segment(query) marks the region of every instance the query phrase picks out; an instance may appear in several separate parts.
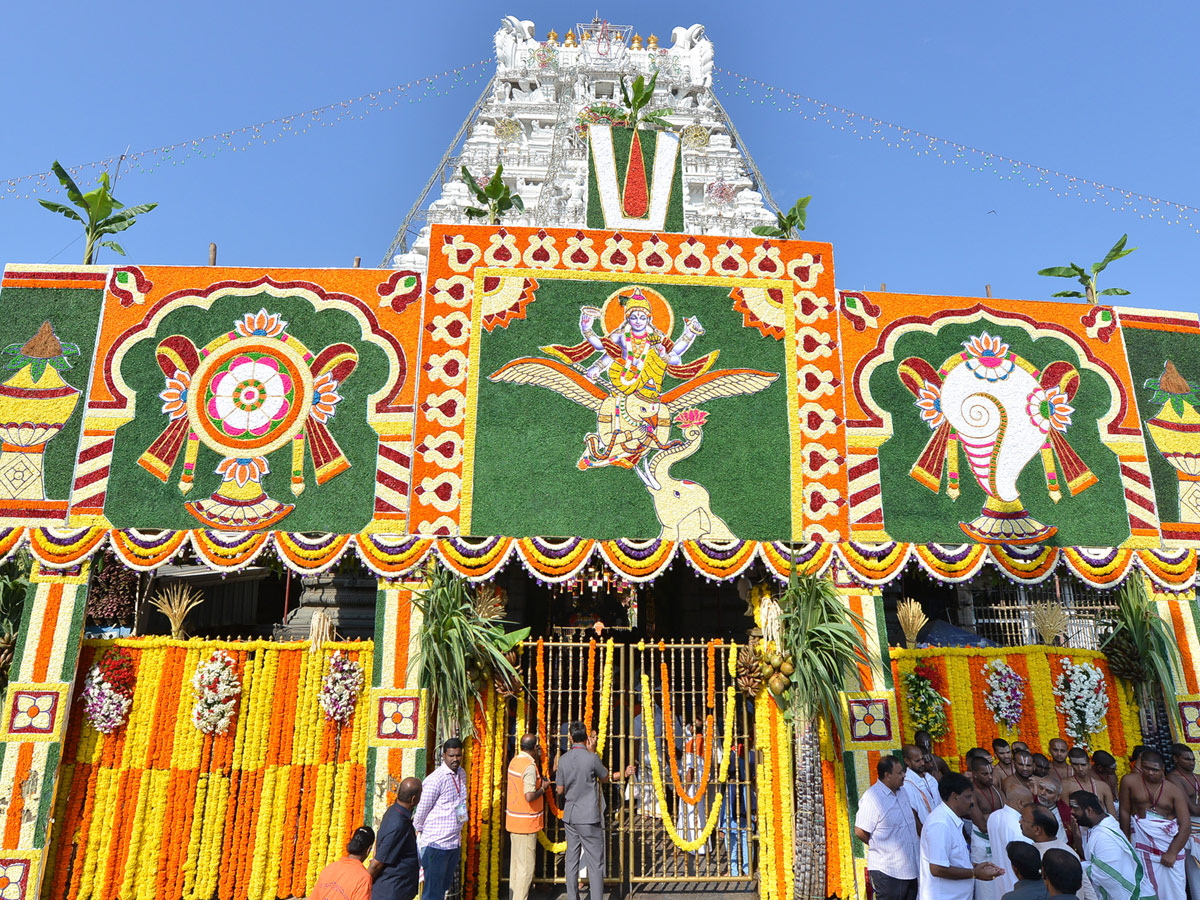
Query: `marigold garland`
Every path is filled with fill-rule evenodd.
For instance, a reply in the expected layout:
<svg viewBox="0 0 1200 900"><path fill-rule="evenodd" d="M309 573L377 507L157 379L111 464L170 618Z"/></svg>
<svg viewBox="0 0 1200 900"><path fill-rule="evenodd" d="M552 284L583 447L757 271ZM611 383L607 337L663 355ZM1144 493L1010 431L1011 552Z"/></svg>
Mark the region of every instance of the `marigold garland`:
<svg viewBox="0 0 1200 900"><path fill-rule="evenodd" d="M614 641L610 637L605 644L605 662L601 680L601 697L599 713L597 752L603 759L608 732L608 723L610 718L613 671Z"/></svg>
<svg viewBox="0 0 1200 900"><path fill-rule="evenodd" d="M674 753L669 754L669 767L676 793L690 805L695 805L706 791L710 775L713 741L714 717L710 711L706 716L703 739L703 763L696 790L692 793L686 789L679 774L679 764ZM675 747L673 718L670 702L669 671L665 657L665 642L660 641L660 676L663 716L664 738L668 747ZM715 649L720 640L709 640L707 650L707 684L706 693L707 709L712 710L715 706Z"/></svg>
<svg viewBox="0 0 1200 900"><path fill-rule="evenodd" d="M594 697L597 641L590 638L588 648L586 679L585 705L583 717L583 721L588 728L590 734L592 727L592 720Z"/></svg>
<svg viewBox="0 0 1200 900"><path fill-rule="evenodd" d="M536 650L536 678L538 713L538 733L540 746L547 750L541 754L541 764L543 777L550 781L550 774L548 766L548 729L545 654L544 639L538 638ZM553 815L561 820L563 813L558 807L553 790L546 794L546 804Z"/></svg>
<svg viewBox="0 0 1200 900"><path fill-rule="evenodd" d="M171 900L218 897L222 900L263 900L308 894L321 867L341 855L350 824L359 821L365 789L366 722L361 699L345 729L326 724L318 699L323 665L337 650L367 669L373 653L370 642L327 646L308 663L307 643L175 641L164 637L85 642L79 665L89 667L114 645L132 657L138 683L125 727L108 735L78 726L79 718L71 717L75 738L64 743L63 788L58 794L45 878L47 894L69 900ZM205 734L194 727L188 687L214 651L224 652L242 672L238 714L225 733Z"/></svg>
<svg viewBox="0 0 1200 900"><path fill-rule="evenodd" d="M678 833L670 817L664 817L663 824L668 836L677 847L686 852L694 852L707 843L717 823L723 800L723 793L718 793L709 811L704 827L695 840L685 842ZM722 759L728 760L732 751L732 741L734 726L733 712L736 701L736 688L729 686L726 693L726 717L722 748ZM660 808L669 809L662 777L656 753L650 753L649 758L653 785ZM642 674L642 709L653 710L653 702L648 675ZM653 716L647 716L647 739L652 747L658 744L654 728ZM717 782L724 784L727 778L728 766L722 766ZM664 726L668 714L664 707Z"/></svg>

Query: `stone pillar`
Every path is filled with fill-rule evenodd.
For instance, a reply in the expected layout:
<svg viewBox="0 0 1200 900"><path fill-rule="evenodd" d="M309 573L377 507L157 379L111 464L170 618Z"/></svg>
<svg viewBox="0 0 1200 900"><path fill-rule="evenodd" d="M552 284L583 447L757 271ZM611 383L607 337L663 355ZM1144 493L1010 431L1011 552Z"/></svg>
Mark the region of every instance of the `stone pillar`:
<svg viewBox="0 0 1200 900"><path fill-rule="evenodd" d="M300 579L303 586L298 605L289 612L283 624L275 628L275 638L281 640L302 640L308 637L312 617L319 608L324 610L338 635L345 639L370 638L375 631L377 580L369 575L356 575L327 573L304 576Z"/></svg>
<svg viewBox="0 0 1200 900"><path fill-rule="evenodd" d="M54 803L62 741L66 731L83 628L89 565L66 571L48 569L35 562L20 627L8 685L0 715L0 798L8 799L7 806L0 809L0 868L17 887L16 900L34 900L40 893L44 857Z"/></svg>
<svg viewBox="0 0 1200 900"><path fill-rule="evenodd" d="M425 776L426 701L417 681L420 648L417 639L422 619L421 613L412 602L413 593L419 588L419 582L397 582L379 579L376 593L374 643L375 647L370 693L368 751L366 774L367 789L365 819L377 828L384 812L395 796L398 785L405 776Z"/></svg>

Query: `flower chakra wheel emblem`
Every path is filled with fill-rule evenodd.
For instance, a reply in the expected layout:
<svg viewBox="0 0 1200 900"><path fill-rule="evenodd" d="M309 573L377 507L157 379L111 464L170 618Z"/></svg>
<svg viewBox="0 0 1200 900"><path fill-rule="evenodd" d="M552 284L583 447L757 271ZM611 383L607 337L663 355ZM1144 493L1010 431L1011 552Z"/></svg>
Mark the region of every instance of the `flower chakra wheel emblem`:
<svg viewBox="0 0 1200 900"><path fill-rule="evenodd" d="M224 480L211 497L186 503L187 510L203 523L219 529L258 529L274 525L295 508L270 498L263 487L264 477L272 472L267 455L291 444L291 492L298 497L305 490L304 467L307 444L319 486L351 466L327 428L342 397L337 389L357 366L357 353L348 343L333 344L315 354L286 331L287 322L263 309L236 322L233 330L198 350L189 338L179 334L164 339L157 348L157 359L167 381L159 396L170 423L139 460L139 464L165 483L181 452L185 456L178 489L185 494L192 490L200 443L223 457L215 470Z"/></svg>

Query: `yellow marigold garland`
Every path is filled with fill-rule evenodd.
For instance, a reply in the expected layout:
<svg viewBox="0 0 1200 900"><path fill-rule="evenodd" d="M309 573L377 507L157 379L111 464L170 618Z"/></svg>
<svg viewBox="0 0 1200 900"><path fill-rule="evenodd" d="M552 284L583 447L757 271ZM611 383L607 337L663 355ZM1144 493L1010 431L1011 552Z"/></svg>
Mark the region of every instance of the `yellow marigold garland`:
<svg viewBox="0 0 1200 900"><path fill-rule="evenodd" d="M704 828L694 841L683 841L670 817L664 817L663 822L666 832L676 846L687 852L694 852L707 843L716 825L723 800L723 793L718 793L710 810ZM726 717L722 748L722 759L727 761L732 750L734 704L736 700L736 689L731 685L726 691ZM658 763L658 754L651 752L649 756L653 785L660 808L668 809L664 785ZM642 708L649 711L654 708L648 675L642 674ZM657 745L657 736L654 729L653 715L646 717L647 739L652 747ZM728 766L723 764L717 782L724 784L727 778Z"/></svg>
<svg viewBox="0 0 1200 900"><path fill-rule="evenodd" d="M140 674L127 725L108 737L84 728L63 756L63 774L81 789L60 792L51 838L57 853L69 854L70 864L46 866L47 891L70 900L152 900L215 895L223 900L264 900L307 893L317 870L341 854L348 830L361 816L368 717L364 700L343 732L340 750L323 725L316 702L324 661L338 646L370 668L371 643L328 645L310 660L306 643L179 641L163 638L85 642L85 660L116 644L133 651ZM237 658L243 685L234 725L225 735L205 736L191 724L191 705L184 695L197 666L216 649L225 649ZM500 784L492 779L492 799L498 803Z"/></svg>
<svg viewBox="0 0 1200 900"><path fill-rule="evenodd" d="M606 744L611 705L611 692L613 673L613 659L614 641L610 637L605 644L605 662L601 679L601 698L599 712L598 735L596 752L603 758Z"/></svg>

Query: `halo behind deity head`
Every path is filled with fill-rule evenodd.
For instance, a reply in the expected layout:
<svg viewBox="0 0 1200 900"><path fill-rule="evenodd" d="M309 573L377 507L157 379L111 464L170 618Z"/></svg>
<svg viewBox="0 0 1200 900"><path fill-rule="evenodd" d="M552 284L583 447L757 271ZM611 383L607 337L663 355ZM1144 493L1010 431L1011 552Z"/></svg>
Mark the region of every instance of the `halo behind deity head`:
<svg viewBox="0 0 1200 900"><path fill-rule="evenodd" d="M668 337L673 333L674 317L672 308L660 292L646 286L628 285L610 294L603 306L602 316L605 333L609 334L621 328L631 307L648 311L653 325L659 332Z"/></svg>

